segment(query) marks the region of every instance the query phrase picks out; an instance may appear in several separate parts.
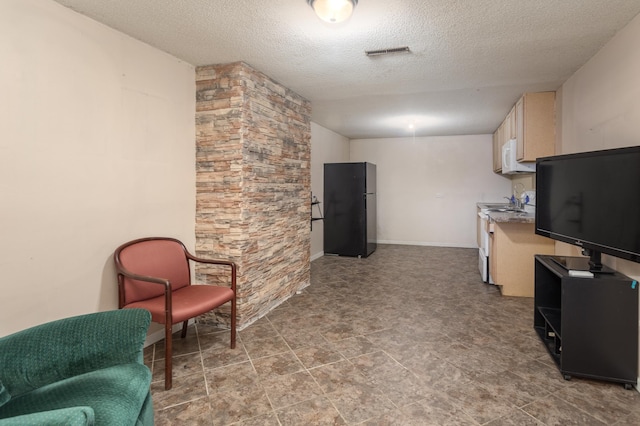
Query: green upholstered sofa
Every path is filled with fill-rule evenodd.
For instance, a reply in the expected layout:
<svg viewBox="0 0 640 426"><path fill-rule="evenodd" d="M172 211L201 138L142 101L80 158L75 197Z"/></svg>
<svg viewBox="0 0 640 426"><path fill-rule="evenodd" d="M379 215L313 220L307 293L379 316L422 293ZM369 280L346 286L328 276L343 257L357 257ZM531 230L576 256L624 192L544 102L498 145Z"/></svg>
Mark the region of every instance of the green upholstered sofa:
<svg viewBox="0 0 640 426"><path fill-rule="evenodd" d="M150 389L151 373L143 363L142 349L151 317L148 311L140 309L127 309L84 315L55 321L24 330L0 339L0 425L153 425L153 410Z"/></svg>

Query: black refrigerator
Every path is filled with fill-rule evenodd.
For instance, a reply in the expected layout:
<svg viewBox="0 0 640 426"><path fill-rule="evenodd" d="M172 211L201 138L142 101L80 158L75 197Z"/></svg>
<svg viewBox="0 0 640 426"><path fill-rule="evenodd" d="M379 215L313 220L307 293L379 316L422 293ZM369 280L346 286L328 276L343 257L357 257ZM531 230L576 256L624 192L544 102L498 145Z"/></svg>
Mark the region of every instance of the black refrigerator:
<svg viewBox="0 0 640 426"><path fill-rule="evenodd" d="M362 162L360 163L324 163L324 254L333 255L367 257L376 250L376 164Z"/></svg>

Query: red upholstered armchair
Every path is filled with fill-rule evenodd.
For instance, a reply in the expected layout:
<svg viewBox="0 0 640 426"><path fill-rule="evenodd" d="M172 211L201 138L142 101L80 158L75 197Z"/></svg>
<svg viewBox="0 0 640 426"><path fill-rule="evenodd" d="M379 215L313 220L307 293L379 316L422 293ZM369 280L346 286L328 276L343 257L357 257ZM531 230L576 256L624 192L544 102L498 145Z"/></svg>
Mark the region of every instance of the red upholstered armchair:
<svg viewBox="0 0 640 426"><path fill-rule="evenodd" d="M236 334L236 266L234 262L223 260L214 260L198 258L189 253L184 244L173 238L152 237L139 239L123 244L115 250L114 259L117 272L119 293L119 308L144 308L152 314L152 321L165 325L165 390L172 389L172 324L183 323L181 338L186 336L188 320L231 301L231 349L235 348ZM231 280L231 287L208 285L192 285L189 260L208 264L225 265L230 268Z"/></svg>

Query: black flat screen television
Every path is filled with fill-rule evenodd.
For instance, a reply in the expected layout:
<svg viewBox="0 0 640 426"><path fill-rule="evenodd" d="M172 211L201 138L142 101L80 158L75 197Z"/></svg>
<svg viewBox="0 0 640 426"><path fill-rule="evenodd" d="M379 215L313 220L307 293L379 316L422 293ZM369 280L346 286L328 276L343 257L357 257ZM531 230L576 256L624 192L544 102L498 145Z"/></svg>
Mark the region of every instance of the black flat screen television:
<svg viewBox="0 0 640 426"><path fill-rule="evenodd" d="M536 162L536 233L550 238L581 247L589 259L581 268L578 264L564 265L567 269L586 269L595 272L606 272L601 263L602 253L640 263L640 146L538 158Z"/></svg>

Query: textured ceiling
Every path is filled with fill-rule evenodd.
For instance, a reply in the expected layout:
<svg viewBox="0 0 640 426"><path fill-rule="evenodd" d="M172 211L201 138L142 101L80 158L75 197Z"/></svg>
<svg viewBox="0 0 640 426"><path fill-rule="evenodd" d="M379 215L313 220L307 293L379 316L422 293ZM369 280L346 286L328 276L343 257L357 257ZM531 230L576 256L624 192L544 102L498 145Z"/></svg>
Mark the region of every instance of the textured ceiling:
<svg viewBox="0 0 640 426"><path fill-rule="evenodd" d="M360 0L351 19L343 24L332 26L319 20L304 0L56 0L57 2L194 65L203 65L243 61L310 100L313 108L313 121L349 138L398 137L413 134L406 128L415 121L415 135L485 134L493 132L520 95L526 91L555 90L640 12L640 0ZM363 51L408 46L412 53L368 58Z"/></svg>

